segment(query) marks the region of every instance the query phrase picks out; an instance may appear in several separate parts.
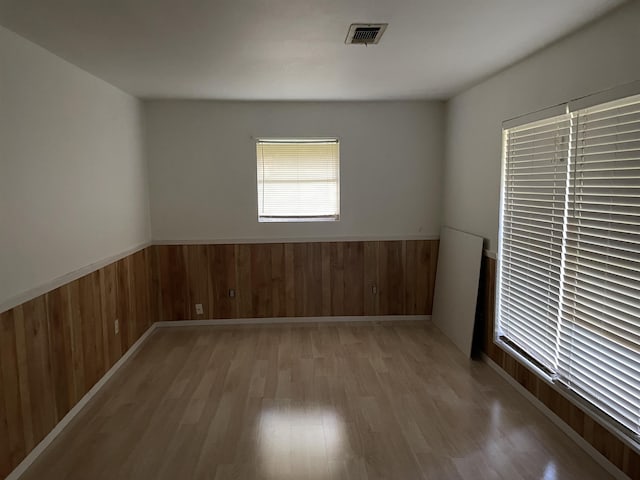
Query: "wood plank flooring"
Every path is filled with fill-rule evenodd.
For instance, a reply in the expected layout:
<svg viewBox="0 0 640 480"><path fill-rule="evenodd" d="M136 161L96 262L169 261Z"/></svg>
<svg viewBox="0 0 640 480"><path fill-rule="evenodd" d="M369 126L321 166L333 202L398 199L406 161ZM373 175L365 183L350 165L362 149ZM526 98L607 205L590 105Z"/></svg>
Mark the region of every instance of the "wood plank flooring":
<svg viewBox="0 0 640 480"><path fill-rule="evenodd" d="M22 479L306 479L581 479L606 479L610 476L484 363L468 361L429 323L399 323L391 324L330 324L224 327L159 328L140 351L118 373L25 474Z"/></svg>

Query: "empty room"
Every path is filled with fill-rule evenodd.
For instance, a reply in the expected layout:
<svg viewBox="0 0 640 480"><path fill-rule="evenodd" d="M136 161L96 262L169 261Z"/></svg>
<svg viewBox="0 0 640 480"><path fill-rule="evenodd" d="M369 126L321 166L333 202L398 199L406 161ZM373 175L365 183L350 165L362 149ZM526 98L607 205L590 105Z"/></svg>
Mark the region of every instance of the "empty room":
<svg viewBox="0 0 640 480"><path fill-rule="evenodd" d="M640 2L616 0L181 0L0 0L0 479L415 480L489 480L640 479Z"/></svg>

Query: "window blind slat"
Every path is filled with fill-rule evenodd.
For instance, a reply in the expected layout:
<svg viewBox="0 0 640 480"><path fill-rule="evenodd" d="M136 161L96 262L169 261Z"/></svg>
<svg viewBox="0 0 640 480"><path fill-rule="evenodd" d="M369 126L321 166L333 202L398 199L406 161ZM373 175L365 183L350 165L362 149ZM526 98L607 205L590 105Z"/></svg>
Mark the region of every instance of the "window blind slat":
<svg viewBox="0 0 640 480"><path fill-rule="evenodd" d="M623 140L632 140L637 139L637 132L640 132L640 120L639 120L627 123L617 124L614 126L606 125L598 129L590 129L590 135L583 138L579 133L577 138L579 142L585 141L578 146L607 143L615 143L617 139Z"/></svg>
<svg viewBox="0 0 640 480"><path fill-rule="evenodd" d="M610 292L614 292L634 298L640 296L640 292L638 292L638 278L632 278L630 279L619 275L608 272L607 279L608 279L607 288ZM565 269L565 278L567 282L571 282L576 278L578 274L582 277L580 281L600 287L602 283L602 275L603 271L582 265L577 267L573 265L567 265Z"/></svg>
<svg viewBox="0 0 640 480"><path fill-rule="evenodd" d="M624 278L631 281L637 281L637 270L628 265L613 263L604 258L596 258L587 256L584 252L578 258L567 253L567 261L565 265L565 270L568 271L572 270L578 273L586 267L598 272L601 278L608 276L616 276Z"/></svg>
<svg viewBox="0 0 640 480"><path fill-rule="evenodd" d="M530 309L534 312L538 313L540 318L545 319L548 315L550 306L557 311L557 304L555 305L549 301L549 294L541 296L539 295L528 293L526 289L523 289L513 283L508 288L509 288L515 305L519 305L523 309L522 312L525 313Z"/></svg>
<svg viewBox="0 0 640 480"><path fill-rule="evenodd" d="M619 315L615 310L615 308L602 306L602 311L598 308L596 303L587 300L583 298L578 298L574 295L568 295L566 303L567 307L565 310L571 309L574 315L580 320L572 319L585 325L589 325L595 330L607 335L609 339L614 340L619 344L631 348L638 342L638 335L623 329L624 321L619 320Z"/></svg>
<svg viewBox="0 0 640 480"><path fill-rule="evenodd" d="M614 344L606 343L598 336L586 329L581 329L577 328L569 332L571 325L563 331L562 335L567 337L571 335L570 341L575 343L579 341L580 345L574 345L572 349L581 350L585 350L592 349L598 352L598 354L605 362L617 365L617 368L629 372L633 379L636 371L634 366L637 362L636 354L630 350ZM562 355L572 354L572 350L568 349L564 349L559 352Z"/></svg>
<svg viewBox="0 0 640 480"><path fill-rule="evenodd" d="M612 146L595 147L591 149L586 149L578 153L578 158L589 157L589 160L593 161L597 158L603 157L601 158L613 157L616 155L624 154L626 156L636 157L640 155L640 141L633 144L628 144L623 148L612 148Z"/></svg>
<svg viewBox="0 0 640 480"><path fill-rule="evenodd" d="M579 281L577 277L568 275L564 278L566 282L565 286L566 290L567 302L571 300L573 295L585 298L592 302L599 302L603 304L610 302L615 305L619 304L623 312L634 307L640 291L636 290L634 295L627 295L620 293L619 288L615 289L601 287L599 283L591 281L586 275L581 275ZM618 326L627 328L631 332L636 332L640 339L640 325L636 325L633 316L630 321L625 322L623 318L619 319L620 323Z"/></svg>
<svg viewBox="0 0 640 480"><path fill-rule="evenodd" d="M550 265L543 261L533 261L526 255L511 251L504 251L505 255L504 260L505 273L507 269L511 270L520 277L529 276L537 279L538 282L545 282L550 285L559 285L561 277L560 265ZM541 288L539 284L537 288Z"/></svg>
<svg viewBox="0 0 640 480"><path fill-rule="evenodd" d="M608 376L603 374L598 367L599 358L594 358L592 354L591 341L586 341L586 343L583 338L576 342L572 355L580 358L580 365L576 364L575 368L585 373L589 373L588 377L611 390L614 390L618 399L627 399L633 395L634 391L634 379L633 374L626 366L615 361L615 357L611 356L606 357L605 362L615 371L615 376ZM626 409L629 411L629 405L627 401ZM569 380L566 376L564 380Z"/></svg>
<svg viewBox="0 0 640 480"><path fill-rule="evenodd" d="M595 349L598 353L598 361L603 361L615 370L615 378L619 378L623 389L633 393L633 389L637 372L635 368L640 366L629 365L629 356L620 355L620 352L608 351L592 341L593 340L576 333L572 339L573 344L572 355L585 356L589 356L589 352ZM563 359L566 354L566 350L559 353ZM594 362L593 357L589 361ZM624 359L621 362L620 358Z"/></svg>
<svg viewBox="0 0 640 480"><path fill-rule="evenodd" d="M568 219L569 232L579 234L581 230L586 228L589 229L599 230L602 232L611 232L621 234L629 234L633 236L640 234L640 229L637 225L629 224L610 223L607 225L597 219L588 219L584 218L580 219L572 218Z"/></svg>
<svg viewBox="0 0 640 480"><path fill-rule="evenodd" d="M581 121L576 129L579 135L580 134L588 130L595 136L600 130L610 128L613 126L618 126L632 124L640 121L640 113L632 111L623 113L619 110L612 110L607 113L604 113L600 115L595 115L582 112L581 115Z"/></svg>
<svg viewBox="0 0 640 480"><path fill-rule="evenodd" d="M527 239L527 238L543 242L548 234L548 228L545 233L545 229L536 225L531 225L525 224L515 223L507 222L508 234L521 237ZM555 245L561 246L562 242L560 238L552 242L552 245L557 246Z"/></svg>
<svg viewBox="0 0 640 480"><path fill-rule="evenodd" d="M598 364L593 361L593 356L588 353L582 355L575 355L576 358L580 358L581 362L577 363L572 372L572 379L570 380L563 377L565 382L570 386L590 395L602 402L604 395L600 392L607 391L606 398L607 404L602 407L609 408L614 407L612 410L618 415L629 418L633 418L635 414L634 410L630 406L630 397L631 393L622 387L626 384L607 381L608 378L599 373ZM576 385L575 378L580 378L580 383ZM634 389L630 385L629 390Z"/></svg>
<svg viewBox="0 0 640 480"><path fill-rule="evenodd" d="M504 239L512 244L505 248L504 252L511 257L511 262L523 262L529 266L536 267L545 271L545 277L549 277L559 278L561 267L561 260L555 258L562 253L560 248L539 248L532 244L520 242L508 235L504 235Z"/></svg>

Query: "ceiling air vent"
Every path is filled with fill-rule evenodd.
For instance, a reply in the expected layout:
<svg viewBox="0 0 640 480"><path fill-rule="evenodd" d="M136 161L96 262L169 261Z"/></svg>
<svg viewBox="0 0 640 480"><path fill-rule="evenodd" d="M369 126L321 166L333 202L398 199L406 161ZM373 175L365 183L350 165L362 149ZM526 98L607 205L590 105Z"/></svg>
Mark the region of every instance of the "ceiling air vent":
<svg viewBox="0 0 640 480"><path fill-rule="evenodd" d="M369 45L378 43L388 24L384 23L377 24L351 24L345 43L348 44L360 44Z"/></svg>

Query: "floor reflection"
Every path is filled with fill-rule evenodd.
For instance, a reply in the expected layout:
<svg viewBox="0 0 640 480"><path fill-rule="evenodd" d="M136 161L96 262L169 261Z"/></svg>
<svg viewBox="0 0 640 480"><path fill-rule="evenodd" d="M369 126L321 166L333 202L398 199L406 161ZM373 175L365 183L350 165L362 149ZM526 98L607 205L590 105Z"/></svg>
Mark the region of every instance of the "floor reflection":
<svg viewBox="0 0 640 480"><path fill-rule="evenodd" d="M333 410L326 408L303 409L288 408L265 410L261 414L257 439L260 463L267 478L280 478L290 476L312 479L325 477L334 473L344 440L345 430L342 418Z"/></svg>
<svg viewBox="0 0 640 480"><path fill-rule="evenodd" d="M550 461L546 466L545 470L543 474L542 480L557 480L556 466L554 462Z"/></svg>

